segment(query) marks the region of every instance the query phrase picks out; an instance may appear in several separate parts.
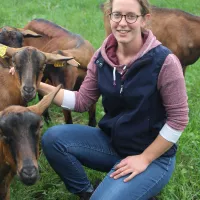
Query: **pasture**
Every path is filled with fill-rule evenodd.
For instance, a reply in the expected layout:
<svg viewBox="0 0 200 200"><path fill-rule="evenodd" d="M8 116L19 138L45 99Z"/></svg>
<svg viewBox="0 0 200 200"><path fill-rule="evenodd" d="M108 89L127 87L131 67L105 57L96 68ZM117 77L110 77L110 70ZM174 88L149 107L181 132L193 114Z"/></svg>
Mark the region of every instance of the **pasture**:
<svg viewBox="0 0 200 200"><path fill-rule="evenodd" d="M79 34L91 42L96 49L100 46L104 38L103 15L99 6L104 0L59 0L55 1L51 0L35 0L31 1L19 0L5 0L1 1L0 14L0 27L7 25L7 26L22 27L34 18L42 18L47 19L64 27L71 31ZM189 114L190 120L188 125L179 141L179 147L177 155L177 160L176 169L170 182L165 188L159 196L160 200L200 200L200 125L199 121L200 117L200 92L199 88L200 84L200 60L187 68L185 76L187 88L190 113ZM11 200L76 200L77 197L67 192L64 185L50 167L42 153L39 160L40 178L36 185L29 187L23 185L16 179L13 181L11 189ZM196 15L200 16L200 7L199 0L189 1L191 0L176 0L172 1L168 0L149 0L153 4L161 7L178 8ZM52 126L56 124L63 123L63 115L61 109L52 105L50 110L50 114L52 118L52 123L48 126ZM88 120L87 113L82 114L74 113L73 114L74 123L78 123L87 124ZM106 174L87 169L88 174L93 183L98 178L103 178ZM103 114L100 101L98 102L97 109L97 120L99 120ZM43 132L48 128L45 124Z"/></svg>

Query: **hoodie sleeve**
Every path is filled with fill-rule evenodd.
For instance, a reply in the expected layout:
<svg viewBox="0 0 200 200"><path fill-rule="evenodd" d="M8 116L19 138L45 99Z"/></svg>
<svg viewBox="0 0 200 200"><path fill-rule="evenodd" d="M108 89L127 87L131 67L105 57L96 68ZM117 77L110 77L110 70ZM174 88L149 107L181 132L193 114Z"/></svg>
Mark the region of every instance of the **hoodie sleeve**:
<svg viewBox="0 0 200 200"><path fill-rule="evenodd" d="M96 60L100 50L97 50L96 52L91 59L90 63L88 64L87 73L85 78L78 92L75 92L75 105L74 110L80 112L88 111L90 106L98 101L100 94L98 87L97 69L96 67L95 60Z"/></svg>
<svg viewBox="0 0 200 200"><path fill-rule="evenodd" d="M188 123L188 110L189 112L188 106L186 89L182 67L179 60L178 59L174 54L169 54L166 59L163 65L158 78L158 82L157 86L161 96L167 115L167 119L166 123L161 130L160 133L165 139L171 142L176 143Z"/></svg>
<svg viewBox="0 0 200 200"><path fill-rule="evenodd" d="M100 49L96 51L96 52L91 59L88 65L87 69L87 73L85 78L79 90L80 91L73 92L75 91L65 90L64 91L64 95L63 99L62 106L64 109L75 110L73 111L81 112L88 111L90 106L98 101L98 99L100 95L98 87L97 71L95 61L96 60L99 53Z"/></svg>

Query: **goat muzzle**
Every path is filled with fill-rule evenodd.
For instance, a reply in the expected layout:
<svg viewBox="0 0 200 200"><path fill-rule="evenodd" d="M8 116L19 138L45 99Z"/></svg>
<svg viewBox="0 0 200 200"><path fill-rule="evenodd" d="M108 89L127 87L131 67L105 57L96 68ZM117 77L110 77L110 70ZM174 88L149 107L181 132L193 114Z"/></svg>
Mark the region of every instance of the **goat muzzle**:
<svg viewBox="0 0 200 200"><path fill-rule="evenodd" d="M19 177L22 182L26 185L31 185L35 184L39 177L39 173L37 168L34 166L26 166L22 168L19 174Z"/></svg>
<svg viewBox="0 0 200 200"><path fill-rule="evenodd" d="M23 99L27 102L31 101L34 97L35 99L36 93L36 89L34 87L30 87L24 86L22 89L22 95Z"/></svg>

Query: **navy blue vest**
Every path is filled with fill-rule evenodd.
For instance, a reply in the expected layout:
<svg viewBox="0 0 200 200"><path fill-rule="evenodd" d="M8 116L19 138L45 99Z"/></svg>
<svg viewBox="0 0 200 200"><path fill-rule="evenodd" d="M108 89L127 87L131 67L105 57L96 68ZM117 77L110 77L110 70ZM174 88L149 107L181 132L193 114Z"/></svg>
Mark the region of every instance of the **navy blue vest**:
<svg viewBox="0 0 200 200"><path fill-rule="evenodd" d="M157 82L160 71L167 55L171 53L170 50L160 44L159 46L153 49L132 64L127 70L122 79L122 75L116 71L116 85L113 85L113 67L111 67L106 63L101 54L98 55L96 62L98 73L98 86L102 96L102 102L105 113L104 117L99 121L99 126L106 134L110 136L112 144L115 149L121 156L136 155L141 153L155 140L166 121L166 112L161 99L159 91L157 89ZM176 145L173 145L163 156L173 156L176 151Z"/></svg>

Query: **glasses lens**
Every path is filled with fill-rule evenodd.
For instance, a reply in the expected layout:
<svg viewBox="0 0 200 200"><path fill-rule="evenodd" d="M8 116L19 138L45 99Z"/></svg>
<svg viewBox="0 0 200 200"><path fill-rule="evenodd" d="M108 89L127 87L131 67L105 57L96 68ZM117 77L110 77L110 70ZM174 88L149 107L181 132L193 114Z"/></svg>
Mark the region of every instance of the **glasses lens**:
<svg viewBox="0 0 200 200"><path fill-rule="evenodd" d="M116 12L112 13L111 14L111 20L115 22L119 22L121 20L122 16L120 13L114 13Z"/></svg>
<svg viewBox="0 0 200 200"><path fill-rule="evenodd" d="M134 14L130 14L132 13L126 15L126 21L129 23L133 23L137 20L137 16Z"/></svg>
<svg viewBox="0 0 200 200"><path fill-rule="evenodd" d="M110 17L112 21L116 22L120 22L123 16L125 17L127 23L133 23L137 21L138 16L133 13L129 13L126 15L121 15L123 14L116 12L114 12L110 14Z"/></svg>

